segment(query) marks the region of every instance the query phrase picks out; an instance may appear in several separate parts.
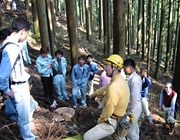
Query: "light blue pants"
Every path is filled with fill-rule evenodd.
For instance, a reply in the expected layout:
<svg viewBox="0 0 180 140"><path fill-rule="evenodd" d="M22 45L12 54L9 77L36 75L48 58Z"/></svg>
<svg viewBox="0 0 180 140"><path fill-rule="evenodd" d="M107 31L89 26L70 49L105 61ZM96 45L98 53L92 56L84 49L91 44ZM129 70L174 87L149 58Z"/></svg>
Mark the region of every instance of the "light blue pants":
<svg viewBox="0 0 180 140"><path fill-rule="evenodd" d="M56 75L53 79L53 83L56 89L56 91L59 97L57 97L61 100L65 99L68 100L69 100L69 98L67 94L66 86L65 79L63 75ZM61 94L61 90L62 88L62 92Z"/></svg>
<svg viewBox="0 0 180 140"><path fill-rule="evenodd" d="M81 87L82 86L77 86L77 87L72 89L72 93L73 105L75 107L77 107L77 96L80 89L81 95L81 104L84 106L86 106L86 98L87 84L85 86Z"/></svg>
<svg viewBox="0 0 180 140"><path fill-rule="evenodd" d="M10 99L9 96L6 102L5 111L7 115L10 119L14 121L18 121L18 119L17 112L15 107L15 103L14 99ZM32 118L32 116L36 106L38 104L35 100L31 99L33 100L30 100L30 121Z"/></svg>
<svg viewBox="0 0 180 140"><path fill-rule="evenodd" d="M16 111L17 111L18 121L20 132L21 137L25 140L34 140L35 138L34 134L31 132L30 125L30 97L29 86L27 82L26 83L18 85L12 85L11 87L14 92L14 99Z"/></svg>

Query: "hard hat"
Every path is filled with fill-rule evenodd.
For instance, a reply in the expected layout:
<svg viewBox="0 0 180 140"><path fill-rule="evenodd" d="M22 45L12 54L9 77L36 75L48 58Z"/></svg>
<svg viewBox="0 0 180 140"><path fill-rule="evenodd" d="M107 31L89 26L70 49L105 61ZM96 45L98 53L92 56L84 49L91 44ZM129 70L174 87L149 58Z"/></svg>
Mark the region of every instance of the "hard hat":
<svg viewBox="0 0 180 140"><path fill-rule="evenodd" d="M123 67L123 61L122 57L116 54L114 54L110 56L106 59L103 60L107 63L105 64L107 64L117 67L120 71Z"/></svg>

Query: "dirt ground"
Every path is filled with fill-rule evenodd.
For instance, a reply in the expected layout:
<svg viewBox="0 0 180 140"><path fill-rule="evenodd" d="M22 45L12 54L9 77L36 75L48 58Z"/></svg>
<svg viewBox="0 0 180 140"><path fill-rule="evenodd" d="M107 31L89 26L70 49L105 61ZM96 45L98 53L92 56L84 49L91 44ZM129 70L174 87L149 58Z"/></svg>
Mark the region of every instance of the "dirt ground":
<svg viewBox="0 0 180 140"><path fill-rule="evenodd" d="M34 39L32 33L28 39L29 47L28 46L30 58L31 56L32 65L26 65L27 70L30 75L34 77L35 81L31 93L35 99L39 104L40 110L34 112L33 119L31 123L31 127L34 134L42 140L50 140L61 139L73 136L78 134L82 134L89 129L96 125L101 111L97 109L98 104L96 101L87 99L87 107L83 108L80 104L80 99L78 100L79 106L74 110L75 112L74 116L71 119L69 116L60 114L59 116L55 111L57 109L51 109L50 106L44 97L43 88L35 65L35 61L39 54L40 42ZM165 124L164 118L164 114L158 110L159 99L160 93L164 85L168 81L172 81L172 73L169 77L163 74L163 66L161 69L159 81L157 81L153 78L155 71L155 64L153 61L151 64L150 79L152 80L152 84L149 90L149 107L154 119L154 125L149 125L147 119L140 119L139 123L140 127L140 140L180 140L180 121L179 116L176 121L176 126L175 133L170 137L168 133L168 129ZM62 15L57 18L57 27L56 38L55 43L57 47L63 51L68 63L67 73L66 80L66 85L69 97L71 96L72 85L71 78L70 52L67 28L66 23L66 18ZM103 47L102 43L97 39L99 34L95 31L89 43L86 39L86 35L83 28L79 28L78 33L78 48L80 54L93 54L95 59L94 59L98 64L101 71L104 65L103 62ZM3 106L0 110L0 140L19 140L19 131L17 123L9 120L4 111L5 107ZM9 22L9 18L15 17L18 15L25 16L24 11L13 12L9 10L4 10L4 19L7 24L2 27L8 27L10 23ZM125 56L133 58L136 62L137 66L137 71L138 73L141 67L146 67L146 61L143 61L132 51L130 56ZM59 101L56 94L54 94L54 98L55 98L58 104L57 108L67 107L72 109L72 99L70 98L70 101ZM98 86L98 76L100 75L100 71L97 76L97 79L95 87L97 90ZM106 140L110 140L109 136Z"/></svg>

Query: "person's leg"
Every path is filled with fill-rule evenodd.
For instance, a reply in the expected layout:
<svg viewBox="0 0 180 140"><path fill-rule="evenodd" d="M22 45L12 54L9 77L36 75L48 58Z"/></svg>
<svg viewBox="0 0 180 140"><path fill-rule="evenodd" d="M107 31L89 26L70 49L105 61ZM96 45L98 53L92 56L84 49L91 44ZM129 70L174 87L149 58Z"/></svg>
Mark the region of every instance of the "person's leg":
<svg viewBox="0 0 180 140"><path fill-rule="evenodd" d="M30 101L30 122L32 119L32 117L37 104L39 104L33 99L31 100Z"/></svg>
<svg viewBox="0 0 180 140"><path fill-rule="evenodd" d="M84 106L86 106L86 97L87 85L86 85L82 87L80 87L81 95L81 104Z"/></svg>
<svg viewBox="0 0 180 140"><path fill-rule="evenodd" d="M98 140L110 135L114 133L115 131L117 121L114 119L109 118L110 122L111 123L102 123L98 124L94 127L86 132L83 137L84 140Z"/></svg>
<svg viewBox="0 0 180 140"><path fill-rule="evenodd" d="M134 123L132 124L130 124L130 128L126 137L127 140L139 140L139 129L138 120L142 110L141 102L140 101L137 105L136 110L137 111L133 113L134 117Z"/></svg>
<svg viewBox="0 0 180 140"><path fill-rule="evenodd" d="M93 85L93 80L89 81L88 82L89 92L89 96L93 94L94 90L93 86L94 84Z"/></svg>
<svg viewBox="0 0 180 140"><path fill-rule="evenodd" d="M51 76L49 77L48 78L48 91L49 97L51 101L51 105L52 104L54 100L53 93L53 77Z"/></svg>
<svg viewBox="0 0 180 140"><path fill-rule="evenodd" d="M14 94L15 104L18 116L18 121L20 132L21 137L25 140L34 140L35 138L34 134L31 132L30 125L30 99L29 86L27 82L26 83L19 85L12 85L12 90L13 88Z"/></svg>
<svg viewBox="0 0 180 140"><path fill-rule="evenodd" d="M66 86L65 79L63 75L60 75L60 79L61 81L60 85L62 89L63 97L66 99L64 100L69 100L69 98L67 94Z"/></svg>
<svg viewBox="0 0 180 140"><path fill-rule="evenodd" d="M142 112L144 112L147 117L147 118L151 124L152 122L153 124L153 119L151 114L148 108L148 103L147 98L142 98L142 110L143 108Z"/></svg>
<svg viewBox="0 0 180 140"><path fill-rule="evenodd" d="M56 93L58 94L58 98L59 100L63 100L63 97L61 93L60 83L61 81L60 75L56 75L53 80L53 83L56 89Z"/></svg>
<svg viewBox="0 0 180 140"><path fill-rule="evenodd" d="M74 88L72 89L72 93L73 107L76 108L77 106L77 96L79 89L79 87Z"/></svg>
<svg viewBox="0 0 180 140"><path fill-rule="evenodd" d="M47 77L41 77L41 81L43 86L44 91L44 95L46 99L48 96L48 81Z"/></svg>

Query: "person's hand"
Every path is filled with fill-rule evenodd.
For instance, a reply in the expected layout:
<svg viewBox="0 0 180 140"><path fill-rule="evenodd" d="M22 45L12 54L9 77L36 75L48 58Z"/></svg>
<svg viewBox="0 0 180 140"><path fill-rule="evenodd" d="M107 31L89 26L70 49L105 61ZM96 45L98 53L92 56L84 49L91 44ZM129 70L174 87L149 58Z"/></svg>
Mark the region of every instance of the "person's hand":
<svg viewBox="0 0 180 140"><path fill-rule="evenodd" d="M90 75L93 75L95 73L91 72L90 71Z"/></svg>
<svg viewBox="0 0 180 140"><path fill-rule="evenodd" d="M36 104L35 110L38 111L40 110L40 107L37 105Z"/></svg>
<svg viewBox="0 0 180 140"><path fill-rule="evenodd" d="M11 89L9 93L6 94L11 98L12 99L14 95L14 91L12 90Z"/></svg>
<svg viewBox="0 0 180 140"><path fill-rule="evenodd" d="M51 68L54 64L54 62L52 62L52 63L48 65L47 69Z"/></svg>
<svg viewBox="0 0 180 140"><path fill-rule="evenodd" d="M173 113L169 114L174 118L174 114Z"/></svg>
<svg viewBox="0 0 180 140"><path fill-rule="evenodd" d="M162 106L160 106L159 108L160 112L162 110Z"/></svg>

